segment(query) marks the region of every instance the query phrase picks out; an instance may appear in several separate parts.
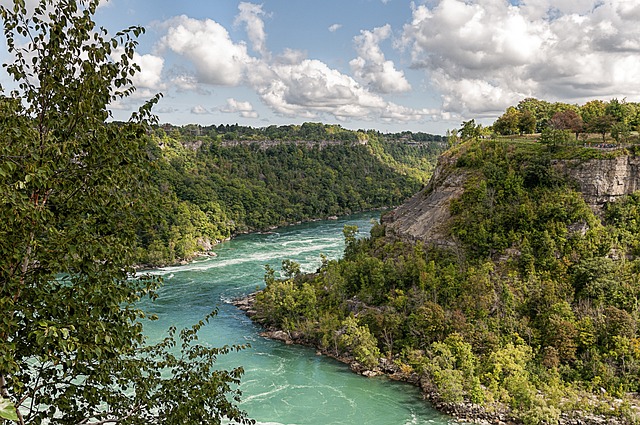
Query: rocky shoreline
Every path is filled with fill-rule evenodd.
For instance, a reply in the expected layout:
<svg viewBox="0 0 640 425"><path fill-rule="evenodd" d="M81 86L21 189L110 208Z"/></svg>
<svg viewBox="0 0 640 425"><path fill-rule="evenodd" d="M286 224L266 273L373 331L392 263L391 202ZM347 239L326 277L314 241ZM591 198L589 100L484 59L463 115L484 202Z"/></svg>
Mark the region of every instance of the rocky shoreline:
<svg viewBox="0 0 640 425"><path fill-rule="evenodd" d="M417 386L421 389L423 396L436 410L451 416L459 422L486 425L519 425L522 423L512 417L507 406L497 405L490 409L470 402L454 403L444 402L427 379L415 373L406 373L394 362L385 358L381 358L377 367L369 370L349 355L341 355L319 348L315 343L304 338L301 332L288 332L278 329L264 328L260 336L279 341L289 345L293 344L307 346L315 348L318 355L325 355L348 365L353 372L368 377L383 375L390 379L409 383ZM562 413L558 425L629 425L619 418L580 412ZM257 292L234 300L231 303L244 312L249 317L253 319L257 313L254 308Z"/></svg>

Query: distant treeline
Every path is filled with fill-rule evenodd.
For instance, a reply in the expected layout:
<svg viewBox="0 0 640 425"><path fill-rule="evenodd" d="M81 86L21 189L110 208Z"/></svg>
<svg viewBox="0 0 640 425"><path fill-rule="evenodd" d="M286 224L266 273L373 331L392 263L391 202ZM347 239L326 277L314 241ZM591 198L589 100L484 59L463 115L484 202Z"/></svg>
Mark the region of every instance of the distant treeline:
<svg viewBox="0 0 640 425"><path fill-rule="evenodd" d="M419 190L429 177L437 157L445 147L444 137L409 132L387 135L372 131L350 131L334 125L306 123L300 126L269 127L258 129L240 126L181 127L167 126L153 128L149 151L155 162L153 177L158 192L150 196L156 216L153 222L141 227L139 234L141 263L165 264L192 257L197 252L208 249L211 244L238 233L261 230L296 222L397 205ZM224 144L228 134L234 134L234 139L256 141L234 145ZM281 142L265 146L260 142L266 138L280 137ZM320 142L332 138L338 142L324 145ZM301 140L309 143L292 143Z"/></svg>
<svg viewBox="0 0 640 425"><path fill-rule="evenodd" d="M224 140L245 141L313 141L317 142L326 141L356 142L366 140L370 135L387 141L424 142L446 142L446 137L427 133L406 131L398 133L382 133L377 131L360 129L356 131L346 129L338 125L306 122L300 125L290 125L259 127L242 126L237 124L225 124L204 126L193 124L182 126L167 124L157 127L158 133L162 135L161 130L171 137L176 139L207 137Z"/></svg>

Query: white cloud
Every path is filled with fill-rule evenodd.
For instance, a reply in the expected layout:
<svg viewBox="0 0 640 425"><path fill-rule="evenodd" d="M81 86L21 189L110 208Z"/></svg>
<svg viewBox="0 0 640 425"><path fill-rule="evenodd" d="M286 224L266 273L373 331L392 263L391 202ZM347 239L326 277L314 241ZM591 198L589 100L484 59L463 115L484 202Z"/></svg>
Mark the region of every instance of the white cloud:
<svg viewBox="0 0 640 425"><path fill-rule="evenodd" d="M154 112L157 113L164 114L168 114L173 113L179 111L175 108L170 106L161 106L153 109Z"/></svg>
<svg viewBox="0 0 640 425"><path fill-rule="evenodd" d="M526 0L521 2L521 9L523 14L529 17L529 19L534 20L550 17L555 17L574 14L583 15L590 13L600 2L591 0Z"/></svg>
<svg viewBox="0 0 640 425"><path fill-rule="evenodd" d="M135 74L132 78L133 84L138 88L160 89L163 87L162 82L162 72L164 65L164 59L161 57L149 54L141 55L137 53L134 53L133 61L140 67L140 71Z"/></svg>
<svg viewBox="0 0 640 425"><path fill-rule="evenodd" d="M413 6L413 20L404 27L402 45L410 51L413 67L425 69L433 84L442 94L443 106L448 110L459 113L490 114L529 96L547 99L579 102L596 97L621 97L638 98L640 94L640 28L637 24L640 14L640 3L621 0L522 0L519 6L496 0L441 0L432 5Z"/></svg>
<svg viewBox="0 0 640 425"><path fill-rule="evenodd" d="M266 85L256 87L263 100L277 112L286 115L300 115L308 117L314 116L319 113L331 113L335 115L350 115L355 116L366 115L362 110L362 106L382 106L382 99L376 98L365 90L353 79L329 67L321 61L307 59L297 64L289 65L275 65L270 69L274 78Z"/></svg>
<svg viewBox="0 0 640 425"><path fill-rule="evenodd" d="M343 25L335 23L337 24L333 24L327 29L331 32L335 32L341 28L343 27L341 26Z"/></svg>
<svg viewBox="0 0 640 425"><path fill-rule="evenodd" d="M380 115L383 120L389 122L399 122L418 121L428 119L436 120L445 118L439 109L428 109L424 108L418 110L406 107L391 102L386 104L384 109L381 111Z"/></svg>
<svg viewBox="0 0 640 425"><path fill-rule="evenodd" d="M302 51L286 48L283 53L275 58L276 63L285 64L293 64L301 62L307 58L307 53Z"/></svg>
<svg viewBox="0 0 640 425"><path fill-rule="evenodd" d="M197 115L206 115L211 113L206 109L206 108L201 105L196 105L191 108L191 113Z"/></svg>
<svg viewBox="0 0 640 425"><path fill-rule="evenodd" d="M121 99L117 99L109 103L109 110L131 111L135 111L143 104L147 101L154 97L158 91L147 88L142 88L144 89L137 88L132 94L127 97Z"/></svg>
<svg viewBox="0 0 640 425"><path fill-rule="evenodd" d="M202 20L193 19L183 15L166 21L167 33L161 40L160 49L169 49L191 61L195 67L198 81L204 83L216 85L235 86L242 82L248 66L254 61L248 54L245 43L234 43L230 38L228 31L218 23L210 19Z"/></svg>
<svg viewBox="0 0 640 425"><path fill-rule="evenodd" d="M175 75L171 80L171 85L175 87L180 91L196 91L199 87L197 79L193 75L185 74Z"/></svg>
<svg viewBox="0 0 640 425"><path fill-rule="evenodd" d="M379 44L390 37L391 33L391 28L388 24L384 26L376 28L372 31L363 30L359 36L354 37L354 42L359 56L350 62L351 69L355 76L377 92L384 93L405 92L411 90L411 86L404 76L404 72L396 69L394 63L386 59L384 54L380 48Z"/></svg>
<svg viewBox="0 0 640 425"><path fill-rule="evenodd" d="M321 61L307 59L297 64L275 64L268 69L271 78L261 78L260 81L268 81L268 85L254 84L254 87L264 102L276 112L282 115L315 118L327 114L341 120L358 118L367 120L374 119L388 119L394 111L397 120L404 121L424 119L435 112L408 108L401 108L385 100L380 96L371 92L349 76L329 67Z"/></svg>
<svg viewBox="0 0 640 425"><path fill-rule="evenodd" d="M260 16L266 16L261 5L254 4L245 2L241 2L238 7L240 12L235 21L236 25L244 23L246 28L247 34L253 46L253 49L264 57L269 55L266 45L266 36L264 28L264 23Z"/></svg>
<svg viewBox="0 0 640 425"><path fill-rule="evenodd" d="M212 94L212 90L208 89L208 86L199 82L197 76L192 72L181 65L173 65L168 71L164 73L164 79L167 81L164 83L165 89L172 89L179 93L190 92L194 92L203 95L208 96Z"/></svg>
<svg viewBox="0 0 640 425"><path fill-rule="evenodd" d="M110 102L109 107L111 110L130 111L137 110L141 104L154 97L158 92L166 88L162 78L162 73L164 65L164 58L150 54L141 55L134 51L132 62L139 66L140 70L135 73L131 78L132 84L135 89L129 96ZM123 47L118 47L112 51L111 56L112 60L118 61L124 53Z"/></svg>
<svg viewBox="0 0 640 425"><path fill-rule="evenodd" d="M173 81L174 86L191 89L205 85L247 86L256 92L262 101L277 114L293 117L316 118L331 116L341 120L355 119L376 120L387 120L393 116L402 121L428 119L434 112L420 109L404 108L389 102L371 90L386 91L398 91L408 85L402 73L396 70L392 62L386 61L378 46L368 46L369 41L363 34L362 48L375 47L376 51L363 55L366 63L361 75L367 79L368 85L364 86L353 78L318 60L307 59L305 52L289 49L272 59L264 44L266 37L261 19L265 14L260 6L242 2L236 23L246 23L247 30L255 51L263 55L259 58L250 56L244 43L234 42L224 27L212 20L197 20L182 16L171 19L164 24L167 34L162 39L160 48L169 49L193 64L196 71L191 77L184 73L178 74ZM221 111L239 113L244 117L255 118L257 114L250 103L229 99ZM387 29L371 32L373 44L388 37ZM381 63L374 62L381 59Z"/></svg>
<svg viewBox="0 0 640 425"><path fill-rule="evenodd" d="M253 105L249 102L238 101L232 98L228 98L225 106L219 108L220 111L226 113L238 113L244 118L258 118L259 114L254 110Z"/></svg>
<svg viewBox="0 0 640 425"><path fill-rule="evenodd" d="M148 93L157 90L163 90L165 87L162 76L164 65L164 60L162 57L150 54L146 54L142 55L134 51L132 62L139 66L140 70L135 73L131 78L133 85L137 90L136 94L141 93L146 97ZM111 58L116 61L120 61L125 53L124 48L119 46L111 52Z"/></svg>

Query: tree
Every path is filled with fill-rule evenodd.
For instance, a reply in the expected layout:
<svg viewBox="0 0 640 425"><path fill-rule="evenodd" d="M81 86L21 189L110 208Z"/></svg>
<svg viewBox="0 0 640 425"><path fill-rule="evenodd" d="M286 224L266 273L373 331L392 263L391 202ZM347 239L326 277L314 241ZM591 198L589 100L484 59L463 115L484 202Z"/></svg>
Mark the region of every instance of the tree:
<svg viewBox="0 0 640 425"><path fill-rule="evenodd" d="M623 122L616 122L612 124L610 131L611 131L611 136L615 139L617 143L626 142L630 135L630 131L628 125Z"/></svg>
<svg viewBox="0 0 640 425"><path fill-rule="evenodd" d="M588 128L593 132L601 134L603 143L605 142L606 134L610 132L616 120L610 115L601 115L593 118L589 124Z"/></svg>
<svg viewBox="0 0 640 425"><path fill-rule="evenodd" d="M536 121L535 126L535 132L541 132L547 125L547 123L552 114L553 106L549 102L532 98L526 98L519 102L516 108L520 113L530 112L534 117Z"/></svg>
<svg viewBox="0 0 640 425"><path fill-rule="evenodd" d="M520 118L518 124L519 131L523 134L533 134L536 130L536 123L537 123L535 115L529 110L525 110L520 112Z"/></svg>
<svg viewBox="0 0 640 425"><path fill-rule="evenodd" d="M341 323L342 327L339 339L346 349L350 351L358 362L362 363L366 367L371 369L377 366L380 356L380 352L377 346L377 342L375 338L371 333L366 325L360 325L357 318L352 315L349 316Z"/></svg>
<svg viewBox="0 0 640 425"><path fill-rule="evenodd" d="M358 227L355 225L344 225L343 229L343 233L345 241L345 256L348 256L350 252L354 251L356 248L357 237L358 231Z"/></svg>
<svg viewBox="0 0 640 425"><path fill-rule="evenodd" d="M567 130L563 130L551 128L548 128L542 131L540 139L540 143L544 144L554 150L557 146L567 144L571 138L571 134Z"/></svg>
<svg viewBox="0 0 640 425"><path fill-rule="evenodd" d="M509 107L503 115L499 117L493 125L494 130L498 133L504 135L510 135L517 134L519 130L519 124L520 114L518 110L513 107Z"/></svg>
<svg viewBox="0 0 640 425"><path fill-rule="evenodd" d="M570 109L566 109L555 113L549 122L549 126L554 129L559 130L569 130L576 134L576 141L579 135L583 128L583 121L581 116L575 111Z"/></svg>
<svg viewBox="0 0 640 425"><path fill-rule="evenodd" d="M130 27L111 38L91 20L100 0L42 0L33 12L27 10L24 1L15 0L12 6L0 6L9 53L16 59L5 67L17 86L8 97L0 98L0 357L0 417L25 423L132 423L220 423L223 416L237 422L249 422L236 405L241 367L229 371L213 369L217 356L239 347L209 348L196 344L197 332L205 321L178 333L172 328L167 339L155 346L146 346L141 323L146 314L135 305L143 297L154 298L159 282L149 277L136 276L133 268L136 227L148 214L147 205L149 160L146 133L147 124L154 121L150 111L158 96L143 105L127 123L107 123L110 103L133 93L131 78L139 68L132 61L141 27ZM174 350L177 338L183 342Z"/></svg>
<svg viewBox="0 0 640 425"><path fill-rule="evenodd" d="M593 100L586 103L580 107L580 114L586 126L589 127L594 120L599 117L605 115L605 111L606 105L603 101L599 100Z"/></svg>
<svg viewBox="0 0 640 425"><path fill-rule="evenodd" d="M449 130L449 128L446 132L446 137L448 146L451 147L458 145L461 141L461 138L458 137L458 130L456 129Z"/></svg>
<svg viewBox="0 0 640 425"><path fill-rule="evenodd" d="M462 140L464 141L473 139L477 139L481 134L482 128L482 124L476 124L474 119L467 121L463 121L462 126L458 131Z"/></svg>
<svg viewBox="0 0 640 425"><path fill-rule="evenodd" d="M631 107L627 104L625 99L621 102L616 98L609 101L605 108L605 114L613 117L616 122L626 124L629 120L631 112Z"/></svg>
<svg viewBox="0 0 640 425"><path fill-rule="evenodd" d="M636 103L628 103L629 109L628 123L630 130L637 131L640 129L640 104Z"/></svg>

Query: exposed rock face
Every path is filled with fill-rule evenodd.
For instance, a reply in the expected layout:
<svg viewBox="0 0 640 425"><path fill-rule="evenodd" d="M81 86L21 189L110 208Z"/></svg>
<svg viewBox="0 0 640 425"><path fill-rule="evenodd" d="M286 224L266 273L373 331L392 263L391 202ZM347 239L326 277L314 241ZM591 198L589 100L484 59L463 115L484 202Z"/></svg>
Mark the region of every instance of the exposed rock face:
<svg viewBox="0 0 640 425"><path fill-rule="evenodd" d="M450 218L449 205L451 200L459 198L464 191L464 186L470 174L462 169L456 169L454 165L456 158L443 155L438 160L438 164L427 186L403 204L382 218L382 222L386 224L387 230L399 236L426 241L433 244L443 246L452 246L454 243L448 235L447 226Z"/></svg>
<svg viewBox="0 0 640 425"><path fill-rule="evenodd" d="M421 240L437 246L454 246L455 242L449 237L447 229L451 216L449 207L452 200L459 198L464 191L464 186L470 175L470 171L455 167L456 157L444 155L440 157L435 171L427 186L402 205L381 219L390 233L406 238ZM600 214L604 205L640 189L640 157L622 155L613 159L575 160L556 160L550 165L557 171L575 184L587 203L596 214Z"/></svg>
<svg viewBox="0 0 640 425"><path fill-rule="evenodd" d="M209 238L205 236L206 237L201 237L197 239L196 243L199 248L203 251L209 251L213 248L213 244Z"/></svg>
<svg viewBox="0 0 640 425"><path fill-rule="evenodd" d="M622 196L630 194L640 189L640 157L632 156L620 156L615 158L584 161L575 160L559 161L553 161L552 167L572 180L577 184L577 188L582 194L588 205L597 213L601 212L603 206L607 203L615 201Z"/></svg>

